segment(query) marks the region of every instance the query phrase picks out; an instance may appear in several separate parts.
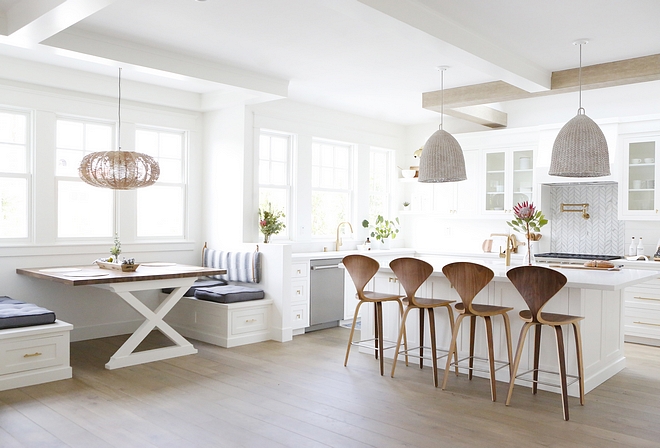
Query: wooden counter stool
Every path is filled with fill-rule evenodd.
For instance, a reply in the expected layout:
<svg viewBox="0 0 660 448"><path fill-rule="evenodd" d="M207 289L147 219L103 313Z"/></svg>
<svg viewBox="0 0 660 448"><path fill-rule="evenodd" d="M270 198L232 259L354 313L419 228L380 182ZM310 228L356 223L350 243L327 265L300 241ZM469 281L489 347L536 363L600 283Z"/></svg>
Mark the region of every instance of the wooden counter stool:
<svg viewBox="0 0 660 448"><path fill-rule="evenodd" d="M514 308L501 306L472 303L477 294L493 279L494 275L492 270L482 265L468 262L457 262L443 266L443 273L449 280L461 298L462 302L455 305L456 310L460 313L456 321L453 332L449 355L447 359L442 388L445 389L451 364L451 356L457 353L457 339L462 320L466 317L470 317L470 339L469 356L458 361L468 360L468 377L471 381L474 368L474 359L480 359L474 356L474 346L476 317L482 317L485 322L488 352L491 392L492 401L496 401L496 382L495 377L496 371L506 366L511 370L512 356L510 325L508 314ZM508 356L508 362L496 361L494 357L493 337L491 317L501 315L504 321ZM495 362L502 365L495 369Z"/></svg>
<svg viewBox="0 0 660 448"><path fill-rule="evenodd" d="M440 299L415 297L415 293L433 272L433 267L428 263L420 259L404 257L393 260L389 265L406 292L406 297L402 300L405 308L398 335L391 375L393 378L399 353L404 354L407 362L407 355L420 358L420 368L423 368L424 354L424 348L429 348L424 346L424 311L428 309L430 337L430 348L434 382L434 386L438 388L437 360L445 356L437 356L434 308L445 307L448 313L450 325L450 330L453 334L454 317L451 305L456 301ZM420 345L417 347L400 350L402 337L406 332L405 326L408 314L413 309L419 309L419 331ZM419 355L414 355L409 352L419 349Z"/></svg>
<svg viewBox="0 0 660 448"><path fill-rule="evenodd" d="M584 406L584 382L581 335L578 323L584 317L561 314L542 312L543 306L566 284L567 280L565 276L559 272L552 269L538 266L521 266L508 271L507 276L516 288L530 309L519 312L520 317L525 323L522 327L514 361L506 405L510 404L516 378L532 373L533 379L528 381L532 381L532 393L537 394L538 372L553 373L539 369L539 356L541 337L541 325L548 325L554 328L556 336L559 368L560 383L564 420L569 420L568 399L568 385L579 382L580 404ZM562 325L572 325L574 330L577 360L578 375L567 375L566 370L566 365ZM527 332L531 326L536 326L535 333L533 369L518 375L517 372ZM572 378L572 382L567 384L567 378Z"/></svg>
<svg viewBox="0 0 660 448"><path fill-rule="evenodd" d="M368 291L363 291L367 284L379 270L380 266L378 262L372 258L361 255L350 255L343 258L343 263L349 274L357 290L356 297L359 301L356 307L349 337L345 358L344 366L346 366L349 358L350 349L352 345L363 346L371 348L370 342L375 343L373 344L375 358L379 360L380 364L380 374L383 375L384 371L383 351L395 347L394 345L384 347L383 330L383 321L382 306L383 302L394 301L398 303L400 316L403 316L403 307L401 299L404 296ZM373 303L375 316L374 323L374 329L375 337L354 342L353 339L356 322L358 318L360 307L365 303ZM407 340L404 340L405 346L407 349Z"/></svg>

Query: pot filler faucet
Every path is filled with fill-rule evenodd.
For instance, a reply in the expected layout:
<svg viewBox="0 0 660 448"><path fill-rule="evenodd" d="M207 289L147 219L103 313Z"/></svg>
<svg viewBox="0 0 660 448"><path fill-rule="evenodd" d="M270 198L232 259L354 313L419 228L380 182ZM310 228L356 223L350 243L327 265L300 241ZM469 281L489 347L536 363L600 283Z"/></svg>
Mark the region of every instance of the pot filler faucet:
<svg viewBox="0 0 660 448"><path fill-rule="evenodd" d="M507 238L506 248L503 253L502 250L501 245L499 251L499 258L505 258L505 266L510 266L510 261L511 253L516 252L519 245L515 234L492 234L489 236L502 236Z"/></svg>
<svg viewBox="0 0 660 448"><path fill-rule="evenodd" d="M352 234L353 232L352 226L350 222L342 222L338 225L336 235L335 250L338 252L342 244L342 240L339 235L340 235L340 229L342 225L347 224L349 227Z"/></svg>

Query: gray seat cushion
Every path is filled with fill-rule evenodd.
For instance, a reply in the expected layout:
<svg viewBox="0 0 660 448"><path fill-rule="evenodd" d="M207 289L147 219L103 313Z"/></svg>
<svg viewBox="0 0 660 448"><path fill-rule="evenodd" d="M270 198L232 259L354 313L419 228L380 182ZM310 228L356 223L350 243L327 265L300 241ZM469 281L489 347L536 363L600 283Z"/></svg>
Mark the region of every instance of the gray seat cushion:
<svg viewBox="0 0 660 448"><path fill-rule="evenodd" d="M195 291L199 288L206 288L210 287L227 285L227 282L223 280L219 280L207 277L197 279L194 283L184 294L185 297L194 297ZM175 288L163 288L161 291L166 294L170 294Z"/></svg>
<svg viewBox="0 0 660 448"><path fill-rule="evenodd" d="M264 291L260 289L243 286L233 285L227 285L223 286L218 286L207 288L198 288L195 292L195 298L202 300L210 301L220 303L232 303L262 299L265 297Z"/></svg>
<svg viewBox="0 0 660 448"><path fill-rule="evenodd" d="M54 323L56 319L55 313L47 309L38 306L34 304L18 301L6 296L0 296L0 329L4 329L49 324Z"/></svg>

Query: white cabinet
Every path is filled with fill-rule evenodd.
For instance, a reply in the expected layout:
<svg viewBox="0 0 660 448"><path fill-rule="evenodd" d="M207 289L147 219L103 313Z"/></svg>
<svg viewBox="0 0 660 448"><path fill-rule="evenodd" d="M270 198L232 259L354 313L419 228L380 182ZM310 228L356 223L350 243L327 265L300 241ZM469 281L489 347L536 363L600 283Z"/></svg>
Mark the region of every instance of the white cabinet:
<svg viewBox="0 0 660 448"><path fill-rule="evenodd" d="M410 179L401 179L404 190L404 200L411 203L411 212L439 215L450 217L468 217L474 215L477 209L476 195L478 182L478 174L479 152L475 150L463 151L465 160L467 180L458 182L436 183L420 183L416 178Z"/></svg>
<svg viewBox="0 0 660 448"><path fill-rule="evenodd" d="M660 151L660 137L647 137L624 138L623 145L623 157L622 170L623 178L619 188L620 194L619 218L624 219L653 220L660 219L660 200L656 187L657 180L660 179L660 166L657 162Z"/></svg>
<svg viewBox="0 0 660 448"><path fill-rule="evenodd" d="M294 262L291 266L291 291L290 295L291 311L291 322L294 335L303 334L305 328L309 326L309 301L310 297L309 292L309 262L305 261L303 262Z"/></svg>
<svg viewBox="0 0 660 448"><path fill-rule="evenodd" d="M624 324L625 340L628 342L641 343L660 346L660 278L652 281L626 288L624 295L625 305L625 313Z"/></svg>
<svg viewBox="0 0 660 448"><path fill-rule="evenodd" d="M483 214L500 217L504 214L510 215L514 205L523 201L534 201L534 180L533 176L534 158L534 150L526 149L484 150L484 182L481 196L483 201L482 210Z"/></svg>

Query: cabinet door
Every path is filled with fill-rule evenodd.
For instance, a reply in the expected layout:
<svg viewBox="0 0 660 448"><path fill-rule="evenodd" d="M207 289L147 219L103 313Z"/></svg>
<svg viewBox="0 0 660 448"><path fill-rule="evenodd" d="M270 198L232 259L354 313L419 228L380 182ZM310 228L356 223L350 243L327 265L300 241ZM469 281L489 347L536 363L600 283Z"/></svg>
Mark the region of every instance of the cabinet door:
<svg viewBox="0 0 660 448"><path fill-rule="evenodd" d="M637 138L624 141L623 180L620 187L620 216L625 218L646 219L656 220L660 218L659 209L660 200L657 193L656 186L659 170L657 161L660 145L660 138Z"/></svg>
<svg viewBox="0 0 660 448"><path fill-rule="evenodd" d="M486 214L498 216L511 214L515 204L525 201L533 201L534 195L534 181L533 177L534 153L533 149L509 149L501 151L485 151L485 181L483 193L485 200L482 211Z"/></svg>

